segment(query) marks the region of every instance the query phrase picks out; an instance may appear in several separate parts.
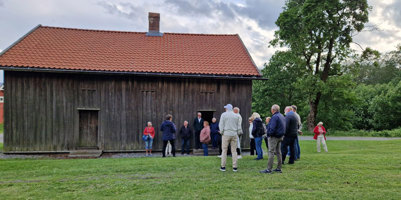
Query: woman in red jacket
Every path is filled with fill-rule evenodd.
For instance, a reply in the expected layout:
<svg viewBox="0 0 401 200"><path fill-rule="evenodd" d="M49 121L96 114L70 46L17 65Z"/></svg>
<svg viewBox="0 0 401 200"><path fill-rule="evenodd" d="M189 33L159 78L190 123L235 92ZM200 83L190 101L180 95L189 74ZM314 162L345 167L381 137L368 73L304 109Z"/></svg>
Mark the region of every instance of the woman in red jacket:
<svg viewBox="0 0 401 200"><path fill-rule="evenodd" d="M324 127L323 126L323 122L319 122L317 126L314 129L314 134L315 132L314 139L317 140L317 151L320 152L321 150L320 144L322 143L325 151L328 152L327 146L326 143L326 136L325 138L326 131Z"/></svg>
<svg viewBox="0 0 401 200"><path fill-rule="evenodd" d="M145 141L145 144L146 156L152 156L152 148L153 140L155 136L155 132L154 127L153 127L151 122L148 122L147 125L148 126L144 129L143 134L143 135L148 137L147 138Z"/></svg>

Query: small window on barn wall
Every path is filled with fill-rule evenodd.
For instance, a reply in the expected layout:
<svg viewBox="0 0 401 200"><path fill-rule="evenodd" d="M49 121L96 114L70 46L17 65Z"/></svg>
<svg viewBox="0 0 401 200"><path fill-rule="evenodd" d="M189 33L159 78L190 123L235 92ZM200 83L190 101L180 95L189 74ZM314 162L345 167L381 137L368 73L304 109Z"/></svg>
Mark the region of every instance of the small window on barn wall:
<svg viewBox="0 0 401 200"><path fill-rule="evenodd" d="M4 96L1 96L0 99L0 103L4 103Z"/></svg>
<svg viewBox="0 0 401 200"><path fill-rule="evenodd" d="M206 81L208 82L202 82L200 85L200 99L202 103L200 106L200 108L206 108L204 109L214 108L215 98L215 94L217 89L217 85L215 82L211 81Z"/></svg>
<svg viewBox="0 0 401 200"><path fill-rule="evenodd" d="M94 108L98 106L97 101L98 101L97 96L97 90L93 88L81 88L80 93L80 98L79 96L80 102L80 106L86 108Z"/></svg>

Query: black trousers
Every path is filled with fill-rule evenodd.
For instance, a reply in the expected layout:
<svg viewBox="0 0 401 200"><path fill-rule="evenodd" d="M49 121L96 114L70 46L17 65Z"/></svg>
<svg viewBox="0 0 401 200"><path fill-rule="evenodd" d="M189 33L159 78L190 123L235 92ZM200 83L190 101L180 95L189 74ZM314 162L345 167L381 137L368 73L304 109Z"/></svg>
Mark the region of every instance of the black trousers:
<svg viewBox="0 0 401 200"><path fill-rule="evenodd" d="M170 142L172 149L172 153L175 158L175 145L174 140L168 140L167 141L163 141L163 149L162 153L163 157L165 157L166 149L168 142L169 141L170 141Z"/></svg>
<svg viewBox="0 0 401 200"><path fill-rule="evenodd" d="M290 164L294 163L295 157L295 152L294 145L296 137L289 137L285 136L281 146L282 156L282 162L284 163L286 157L288 152L288 147L290 147L290 155L289 162Z"/></svg>
<svg viewBox="0 0 401 200"><path fill-rule="evenodd" d="M267 150L269 150L268 143L268 138L266 136L264 139L266 146Z"/></svg>
<svg viewBox="0 0 401 200"><path fill-rule="evenodd" d="M200 138L200 132L202 131L195 131L195 149L199 149L203 148L201 147Z"/></svg>
<svg viewBox="0 0 401 200"><path fill-rule="evenodd" d="M255 155L256 154L257 155L255 143L255 140L254 139L250 139L250 155Z"/></svg>

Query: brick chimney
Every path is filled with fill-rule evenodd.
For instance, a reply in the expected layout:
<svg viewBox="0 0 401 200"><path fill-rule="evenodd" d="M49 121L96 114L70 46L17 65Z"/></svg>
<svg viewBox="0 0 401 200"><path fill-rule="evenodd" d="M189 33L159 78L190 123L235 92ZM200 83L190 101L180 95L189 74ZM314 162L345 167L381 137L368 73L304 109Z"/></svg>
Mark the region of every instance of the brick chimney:
<svg viewBox="0 0 401 200"><path fill-rule="evenodd" d="M149 29L146 35L149 36L160 36L164 35L160 32L160 15L159 13L155 13L149 12L148 16L149 24Z"/></svg>

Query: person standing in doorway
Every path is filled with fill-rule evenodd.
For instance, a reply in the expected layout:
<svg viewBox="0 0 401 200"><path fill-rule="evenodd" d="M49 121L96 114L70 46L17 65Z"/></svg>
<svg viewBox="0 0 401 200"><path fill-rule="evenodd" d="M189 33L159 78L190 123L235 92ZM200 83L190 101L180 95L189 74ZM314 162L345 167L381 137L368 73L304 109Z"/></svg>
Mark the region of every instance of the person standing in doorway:
<svg viewBox="0 0 401 200"><path fill-rule="evenodd" d="M233 165L232 163L233 171L237 173L237 154L236 150L237 144L237 137L239 132L242 132L241 124L239 115L235 114L233 111L233 107L230 103L223 107L225 108L225 112L221 115L220 119L219 128L222 135L222 150L221 165L220 170L224 172L226 169L227 150L229 144L231 145L232 159Z"/></svg>
<svg viewBox="0 0 401 200"><path fill-rule="evenodd" d="M209 144L211 140L210 133L210 128L209 123L208 121L204 121L204 127L201 131L200 136L200 142L202 143L202 147L204 151L204 156L208 156L208 144Z"/></svg>
<svg viewBox="0 0 401 200"><path fill-rule="evenodd" d="M147 136L145 142L145 146L146 156L152 156L152 148L153 140L155 136L155 132L154 127L153 128L151 121L147 122L147 127L144 129L143 134L143 135Z"/></svg>
<svg viewBox="0 0 401 200"><path fill-rule="evenodd" d="M241 159L242 158L241 153L241 141L243 133L242 128L240 129L242 130L238 133L237 138L237 148L236 148L238 159ZM240 120L240 126L241 128L242 126L242 118L239 112L240 112L240 109L238 107L234 107L233 110L233 112L239 116Z"/></svg>
<svg viewBox="0 0 401 200"><path fill-rule="evenodd" d="M216 118L213 117L212 119L212 123L210 125L211 133L212 145L213 149L218 148L220 149L222 147L219 147L219 140L221 140L221 138L219 128L219 123L218 123Z"/></svg>
<svg viewBox="0 0 401 200"><path fill-rule="evenodd" d="M160 129L162 133L163 145L163 152L162 150L163 157L166 157L166 149L168 142L170 142L172 150L173 157L175 157L175 144L174 142L176 138L175 134L176 132L176 127L174 123L172 122L172 118L173 118L171 114L167 114L165 120L162 124Z"/></svg>
<svg viewBox="0 0 401 200"><path fill-rule="evenodd" d="M200 137L200 133L203 128L204 119L203 121L201 112L197 112L197 118L196 116L193 122L193 126L195 134L195 149L199 149L201 148Z"/></svg>
<svg viewBox="0 0 401 200"><path fill-rule="evenodd" d="M190 140L193 133L192 129L188 126L188 121L184 121L184 123L179 132L181 139L182 143L181 148L181 154L184 155L184 154L189 155L190 151Z"/></svg>

